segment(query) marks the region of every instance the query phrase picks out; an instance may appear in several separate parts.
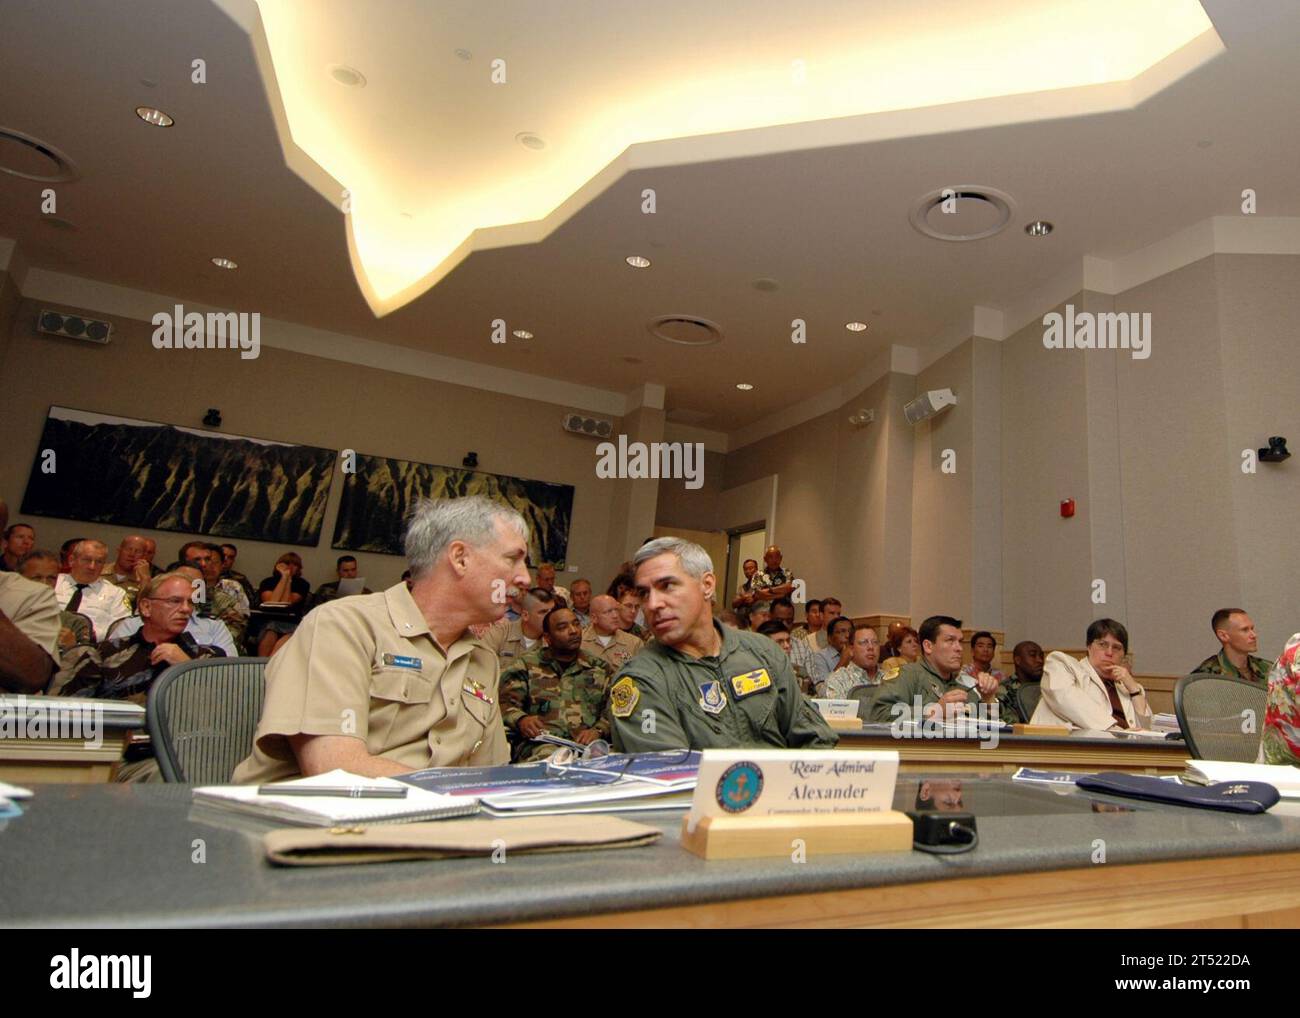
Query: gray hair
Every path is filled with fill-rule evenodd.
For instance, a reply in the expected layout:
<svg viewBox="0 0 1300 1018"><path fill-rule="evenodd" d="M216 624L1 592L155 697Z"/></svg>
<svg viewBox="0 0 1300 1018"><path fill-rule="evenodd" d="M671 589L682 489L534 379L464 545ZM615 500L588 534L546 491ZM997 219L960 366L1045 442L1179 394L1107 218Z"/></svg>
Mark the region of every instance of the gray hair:
<svg viewBox="0 0 1300 1018"><path fill-rule="evenodd" d="M663 554L670 553L677 556L687 574L698 581L704 574L713 572L713 566L710 556L702 546L678 537L661 537L645 543L636 553L632 560L634 570L646 561Z"/></svg>
<svg viewBox="0 0 1300 1018"><path fill-rule="evenodd" d="M514 509L482 495L450 499L420 500L409 514L404 539L404 551L414 579L431 572L436 561L453 541L461 540L475 547L481 547L494 538L497 520L503 520L527 542L529 529L522 515Z"/></svg>

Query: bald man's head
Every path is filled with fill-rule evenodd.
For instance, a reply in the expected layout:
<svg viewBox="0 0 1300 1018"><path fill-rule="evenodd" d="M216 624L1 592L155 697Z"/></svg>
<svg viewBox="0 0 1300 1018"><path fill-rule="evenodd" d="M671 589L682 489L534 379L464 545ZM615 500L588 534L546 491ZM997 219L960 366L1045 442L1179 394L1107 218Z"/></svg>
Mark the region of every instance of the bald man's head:
<svg viewBox="0 0 1300 1018"><path fill-rule="evenodd" d="M605 636L613 635L622 625L619 613L619 603L614 597L607 595L599 595L591 599L590 616L592 624L598 633Z"/></svg>

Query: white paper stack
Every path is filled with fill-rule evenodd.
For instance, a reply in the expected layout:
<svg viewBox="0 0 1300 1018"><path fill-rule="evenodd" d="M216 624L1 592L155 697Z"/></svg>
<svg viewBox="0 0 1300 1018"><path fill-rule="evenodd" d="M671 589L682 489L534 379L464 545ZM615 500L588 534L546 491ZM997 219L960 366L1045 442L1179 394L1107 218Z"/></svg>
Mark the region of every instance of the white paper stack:
<svg viewBox="0 0 1300 1018"><path fill-rule="evenodd" d="M1300 768L1288 765L1270 765L1246 763L1232 761L1186 760L1183 780L1202 785L1229 782L1260 782L1274 786L1284 799L1300 799Z"/></svg>

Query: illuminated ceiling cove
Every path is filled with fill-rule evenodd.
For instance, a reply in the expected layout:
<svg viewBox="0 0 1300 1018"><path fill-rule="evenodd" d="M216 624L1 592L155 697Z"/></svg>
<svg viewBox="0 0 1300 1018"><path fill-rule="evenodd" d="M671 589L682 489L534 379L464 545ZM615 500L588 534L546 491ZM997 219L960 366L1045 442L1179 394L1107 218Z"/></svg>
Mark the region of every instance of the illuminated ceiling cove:
<svg viewBox="0 0 1300 1018"><path fill-rule="evenodd" d="M347 239L357 281L375 315L383 316L433 287L473 250L538 242L628 170L872 141L1130 108L1224 49L1197 0L827 0L794 6L786 0L748 0L742 5L679 0L540 3L496 0L215 0L249 34L289 166L347 215Z"/></svg>

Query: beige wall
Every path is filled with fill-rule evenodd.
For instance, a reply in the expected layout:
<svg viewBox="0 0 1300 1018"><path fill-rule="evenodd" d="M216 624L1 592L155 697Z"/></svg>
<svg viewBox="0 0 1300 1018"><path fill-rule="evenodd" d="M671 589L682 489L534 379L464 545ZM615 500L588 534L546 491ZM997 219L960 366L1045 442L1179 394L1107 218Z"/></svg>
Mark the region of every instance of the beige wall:
<svg viewBox="0 0 1300 1018"><path fill-rule="evenodd" d="M24 300L17 313L0 373L8 382L0 410L0 433L6 437L0 457L0 488L16 519L48 407L51 403L197 427L207 406L221 408L224 432L457 466L468 449L478 451L481 470L575 485L568 561L602 590L617 563L607 556L614 492L623 482L596 478L596 442L560 430L560 411L555 405L264 347L259 359L245 361L229 350L175 351L153 349L149 323L102 315L115 323L114 341L104 347L35 334L36 303ZM332 485L320 546L295 549L304 556L306 576L314 585L333 577L337 552L329 549L342 486ZM55 547L70 536L97 536L114 546L127 531L120 527L38 517L32 519L40 544ZM268 574L281 545L239 539L241 569L256 580ZM405 565L399 557L360 553L359 568L375 590L397 581ZM159 564L170 560L189 534L150 532L159 543ZM579 573L561 573L561 584Z"/></svg>
<svg viewBox="0 0 1300 1018"><path fill-rule="evenodd" d="M1002 427L1004 631L1010 643L1032 638L1045 646L1079 646L1092 609L1089 596L1092 573L1089 522L1092 506L1088 494L1087 393L1084 382L1084 358L1044 348L1042 320L1035 320L1002 343ZM1067 497L1076 499L1076 517L1062 520L1058 503ZM1081 308L1080 294L1068 301Z"/></svg>
<svg viewBox="0 0 1300 1018"><path fill-rule="evenodd" d="M724 486L725 454L707 451L704 455L703 485L698 489L688 489L681 479L660 480L658 491L655 522L659 527L703 530L717 530L723 525L718 519L720 495Z"/></svg>
<svg viewBox="0 0 1300 1018"><path fill-rule="evenodd" d="M972 390L973 346L968 340L923 370L916 378L916 393L951 387L958 404L914 427L914 439L911 550L911 615L917 620L933 614L947 614L970 622L973 532L972 515L972 479L976 461L973 452L976 399ZM942 471L945 449L955 453L955 471L947 474Z"/></svg>
<svg viewBox="0 0 1300 1018"><path fill-rule="evenodd" d="M840 593L826 588L833 581L842 583L843 568L834 552L832 537L836 516L833 495L836 481L838 413L828 413L727 454L726 481L728 491L773 474L777 475L776 521L766 520L770 539L782 546L785 566L806 583L808 598ZM733 525L732 521L723 521L724 526Z"/></svg>
<svg viewBox="0 0 1300 1018"><path fill-rule="evenodd" d="M1219 301L1220 359L1224 375L1226 451L1223 469L1232 498L1234 531L1210 536L1236 543L1241 594L1237 605L1249 609L1261 634L1261 649L1275 658L1289 636L1300 629L1300 605L1296 596L1296 577L1300 575L1300 547L1295 538L1297 509L1300 505L1300 420L1298 355L1300 351L1300 256L1218 255L1214 258ZM1261 448L1272 434L1286 437L1294 458L1280 465L1261 464L1254 475L1244 474L1240 467L1242 450ZM1231 588L1215 592L1226 600Z"/></svg>

